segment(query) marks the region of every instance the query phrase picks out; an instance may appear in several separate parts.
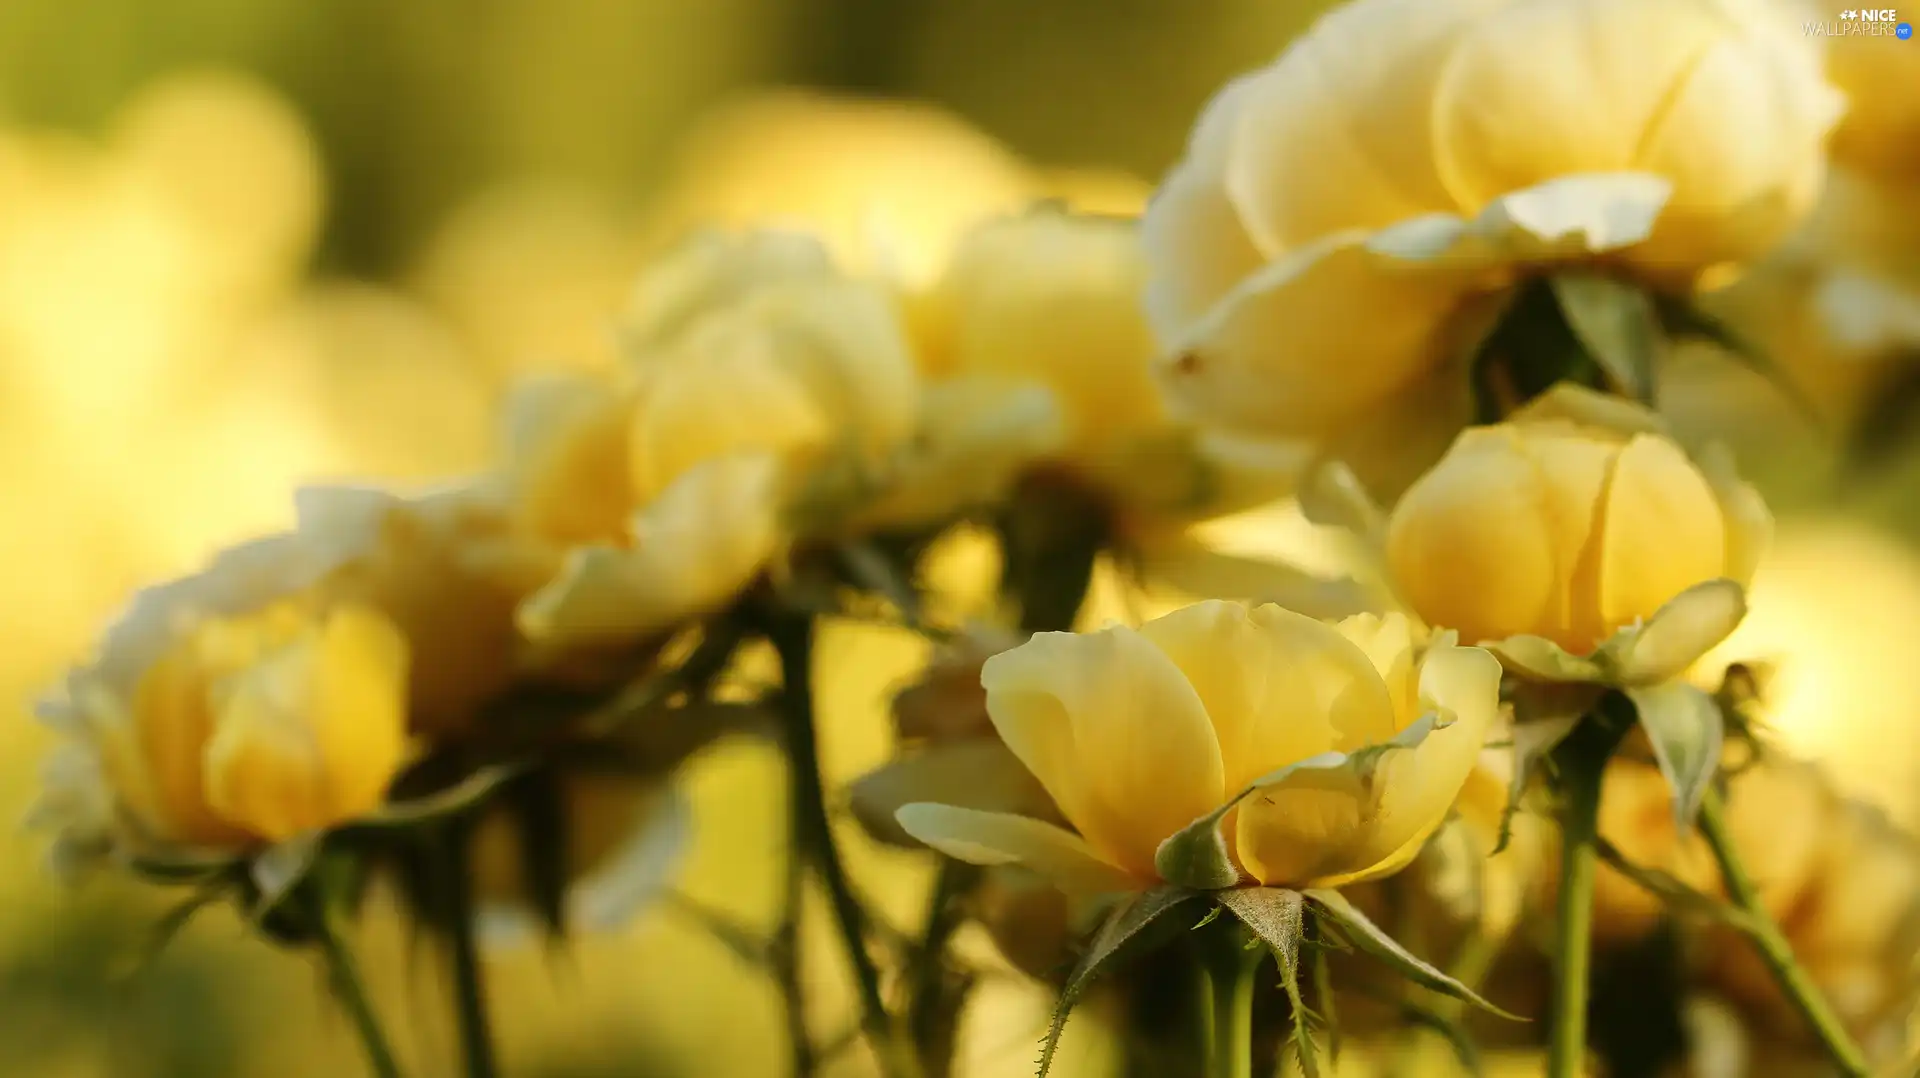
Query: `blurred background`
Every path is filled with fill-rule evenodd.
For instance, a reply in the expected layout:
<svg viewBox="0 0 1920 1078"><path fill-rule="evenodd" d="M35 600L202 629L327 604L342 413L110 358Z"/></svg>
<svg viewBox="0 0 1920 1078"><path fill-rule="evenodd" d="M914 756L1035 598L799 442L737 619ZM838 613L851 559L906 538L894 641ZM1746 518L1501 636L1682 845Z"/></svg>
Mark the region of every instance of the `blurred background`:
<svg viewBox="0 0 1920 1078"><path fill-rule="evenodd" d="M1180 150L1199 107L1230 76L1270 59L1323 5L1282 0L448 0L0 0L0 640L0 691L16 719L1 726L0 817L23 812L45 739L25 712L135 586L194 568L214 548L290 521L289 488L316 479L412 480L463 472L484 460L493 402L517 374L606 360L608 322L641 262L694 220L807 219L846 256L924 274L965 223L1046 196L1104 212L1133 213ZM355 1074L354 1044L303 958L266 951L229 919L209 915L155 961L142 955L159 900L109 883L68 895L46 881L28 839L0 846L0 1074L22 1078L202 1078ZM1779 721L1791 743L1836 763L1849 785L1912 824L1920 765L1920 567L1912 552L1913 482L1844 491L1804 456L1778 452L1767 475L1790 514L1734 654L1785 653ZM778 1001L764 976L671 903L618 934L565 954L530 949L498 959L496 1009L513 1078L771 1075L782 1065ZM695 830L681 891L749 927L771 923L781 831L777 762L752 747L720 749L694 768ZM842 633L825 642L844 658L828 699L827 764L845 778L885 757L884 698L923 655L912 642ZM424 1076L454 1071L444 1008L402 929L382 923L371 940L385 1008ZM985 998L962 1053L969 1075L1027 1074L1049 999L1009 973ZM881 910L910 922L923 868L848 836ZM1709 373L1691 383L1704 422L1751 433L1726 402L1752 390ZM1072 1026L1062 1071L1089 1074L1103 1049L1092 1021ZM810 973L823 1000L846 994L829 939L818 931Z"/></svg>

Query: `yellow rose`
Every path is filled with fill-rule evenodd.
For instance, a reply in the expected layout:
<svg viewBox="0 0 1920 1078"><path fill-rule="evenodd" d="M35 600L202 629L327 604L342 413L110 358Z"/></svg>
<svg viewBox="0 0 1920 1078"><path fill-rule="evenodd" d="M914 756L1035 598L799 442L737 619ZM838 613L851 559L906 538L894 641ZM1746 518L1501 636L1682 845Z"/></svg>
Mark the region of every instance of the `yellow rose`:
<svg viewBox="0 0 1920 1078"><path fill-rule="evenodd" d="M893 303L879 287L840 276L817 243L804 236L762 231L735 238L697 236L641 278L622 328L628 368L615 377L552 378L526 386L509 407L506 483L521 536L561 551L558 571L520 610L521 629L543 645L616 640L669 630L679 621L715 609L743 590L798 533L829 525L876 484L913 428L918 380Z"/></svg>
<svg viewBox="0 0 1920 1078"><path fill-rule="evenodd" d="M342 822L377 808L407 752L408 642L389 618L363 603L327 604L300 584L301 564L289 555L291 537L278 537L228 552L203 574L144 592L108 635L97 660L70 675L63 691L42 713L70 739L54 757L40 816L57 829L56 861L81 862L106 852L149 855L192 850L246 852Z"/></svg>
<svg viewBox="0 0 1920 1078"><path fill-rule="evenodd" d="M1087 634L1045 633L988 661L982 673L991 717L1003 740L1042 783L1074 831L1028 817L920 802L900 808L897 819L911 835L955 857L981 864L1022 863L1073 890L1136 890L1156 885L1161 844L1257 782L1265 782L1226 816L1228 847L1242 877L1273 886L1335 886L1385 876L1405 866L1444 819L1472 768L1497 711L1498 663L1487 653L1440 642L1419 653L1406 618L1360 616L1332 626L1280 608L1214 601L1190 606L1134 629L1118 626ZM1301 767L1274 781L1275 770L1384 744L1409 730L1423 713L1439 717L1439 727L1411 748L1388 750L1375 769Z"/></svg>
<svg viewBox="0 0 1920 1078"><path fill-rule="evenodd" d="M1566 263L1595 263L1664 288L1687 288L1712 269L1750 261L1784 236L1815 199L1823 170L1822 144L1842 101L1822 79L1818 54L1789 13L1759 0L1358 0L1331 12L1269 66L1229 84L1201 116L1185 159L1165 181L1144 220L1151 267L1148 308L1174 362L1167 375L1178 393L1221 422L1270 435L1323 438L1344 432L1411 391L1435 400L1420 384L1453 351L1461 317L1473 297L1498 292L1530 269Z"/></svg>
<svg viewBox="0 0 1920 1078"><path fill-rule="evenodd" d="M1522 635L1539 636L1576 655L1587 655L1618 630L1642 621L1691 586L1724 578L1744 584L1750 579L1771 523L1758 495L1729 478L1709 476L1661 432L1650 413L1564 386L1499 425L1467 429L1439 463L1407 491L1392 511L1387 530L1387 564L1406 603L1428 623L1459 631L1468 640L1491 641Z"/></svg>
<svg viewBox="0 0 1920 1078"><path fill-rule="evenodd" d="M1114 543L1138 552L1177 536L1194 521L1271 500L1288 491L1305 456L1233 451L1174 413L1153 372L1159 350L1140 303L1146 268L1135 222L1042 208L987 223L967 233L934 284L909 295L917 357L930 382L922 396L920 433L891 497L876 509L883 521L912 523L1003 500L1024 481L1067 490L1104 517Z"/></svg>

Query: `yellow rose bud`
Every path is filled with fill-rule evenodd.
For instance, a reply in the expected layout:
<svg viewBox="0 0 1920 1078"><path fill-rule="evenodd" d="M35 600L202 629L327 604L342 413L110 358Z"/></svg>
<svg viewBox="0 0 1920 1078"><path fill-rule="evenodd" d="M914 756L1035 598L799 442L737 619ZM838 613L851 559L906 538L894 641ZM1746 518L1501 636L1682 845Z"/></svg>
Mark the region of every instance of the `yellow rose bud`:
<svg viewBox="0 0 1920 1078"><path fill-rule="evenodd" d="M52 771L66 782L98 782L100 790L51 789L47 805L54 814L85 799L110 810L104 817L55 819L68 855L117 849L149 854L187 847L240 853L352 819L379 806L407 751L407 642L391 621L371 607L355 604L319 606L300 594L230 613L220 612L238 569L229 561L220 579L198 578L148 593L111 637L99 662L72 675L65 699L49 706L49 717L75 737Z"/></svg>
<svg viewBox="0 0 1920 1078"><path fill-rule="evenodd" d="M1144 219L1151 272L1147 302L1156 327L1178 361L1167 372L1176 391L1220 421L1271 434L1317 438L1338 434L1419 385L1451 352L1468 301L1510 286L1519 273L1556 265L1596 263L1662 288L1686 288L1721 266L1746 263L1772 247L1806 212L1820 189L1824 137L1842 109L1841 97L1822 78L1817 50L1787 9L1758 0L1357 0L1330 12L1271 64L1228 85L1201 115L1184 161L1167 178Z"/></svg>
<svg viewBox="0 0 1920 1078"><path fill-rule="evenodd" d="M1153 887L1160 844L1278 769L1332 752L1350 753L1394 739L1425 713L1440 716L1441 726L1412 748L1387 750L1368 775L1357 769L1301 770L1255 791L1227 818L1228 847L1244 879L1282 886L1334 886L1385 876L1405 866L1444 819L1471 770L1498 709L1499 664L1487 653L1440 642L1419 653L1406 618L1360 616L1332 626L1282 609L1216 601L1188 607L1135 628L1115 627L1089 634L1045 633L988 661L982 673L991 717L1003 740L1045 787L1073 831L1029 817L926 803L904 806L897 817L909 834L955 857L981 864L1023 863L1073 890L1123 890Z"/></svg>
<svg viewBox="0 0 1920 1078"><path fill-rule="evenodd" d="M1633 430L1563 417L1561 405L1591 398L1561 393L1499 425L1465 430L1440 462L1405 493L1389 518L1387 563L1407 604L1430 624L1458 630L1466 640L1489 641L1525 634L1543 637L1577 655L1587 655L1620 628L1636 623L1691 586L1723 577L1746 583L1770 521L1750 490L1718 489L1673 441L1649 429Z"/></svg>

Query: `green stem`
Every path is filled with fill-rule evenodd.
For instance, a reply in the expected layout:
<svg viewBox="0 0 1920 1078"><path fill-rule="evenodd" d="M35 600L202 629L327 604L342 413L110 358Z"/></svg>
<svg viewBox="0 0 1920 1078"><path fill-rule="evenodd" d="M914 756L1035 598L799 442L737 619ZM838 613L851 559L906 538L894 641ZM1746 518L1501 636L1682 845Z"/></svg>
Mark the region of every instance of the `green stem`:
<svg viewBox="0 0 1920 1078"><path fill-rule="evenodd" d="M1604 707L1589 715L1552 754L1558 770L1562 843L1554 964L1555 984L1547 1075L1551 1078L1578 1078L1585 1073L1594 891L1598 864L1597 825L1605 767L1624 731Z"/></svg>
<svg viewBox="0 0 1920 1078"><path fill-rule="evenodd" d="M1209 1033L1208 1050L1208 1078L1253 1078L1253 1003L1256 975L1267 953L1264 947L1235 947L1233 953L1213 956L1207 965L1206 994ZM1234 933L1234 943L1240 942L1240 933Z"/></svg>
<svg viewBox="0 0 1920 1078"><path fill-rule="evenodd" d="M401 1078L401 1068L382 1027L357 963L346 943L344 933L336 918L323 914L319 919L319 929L316 934L326 968L332 993L351 1021L366 1054L369 1073L376 1078Z"/></svg>
<svg viewBox="0 0 1920 1078"><path fill-rule="evenodd" d="M790 764L791 808L796 846L816 869L828 894L830 906L857 982L862 1011L862 1026L888 1078L901 1078L914 1072L911 1059L897 1042L882 995L879 972L866 945L866 918L841 862L828 815L818 751L812 684L813 621L809 615L774 614L767 633L779 657L782 675L786 744Z"/></svg>
<svg viewBox="0 0 1920 1078"><path fill-rule="evenodd" d="M1724 818L1724 810L1719 793L1709 788L1700 808L1698 825L1719 866L1729 894L1735 904L1749 916L1748 934L1787 999L1795 1006L1840 1071L1851 1078L1865 1078L1871 1071L1862 1053L1805 970L1798 964L1782 931L1763 906L1756 885L1744 868Z"/></svg>
<svg viewBox="0 0 1920 1078"><path fill-rule="evenodd" d="M497 1078L499 1073L487 1006L483 966L476 939L469 845L472 835L469 820L454 820L448 829L446 842L447 872L444 882L449 953L458 1028L467 1078Z"/></svg>

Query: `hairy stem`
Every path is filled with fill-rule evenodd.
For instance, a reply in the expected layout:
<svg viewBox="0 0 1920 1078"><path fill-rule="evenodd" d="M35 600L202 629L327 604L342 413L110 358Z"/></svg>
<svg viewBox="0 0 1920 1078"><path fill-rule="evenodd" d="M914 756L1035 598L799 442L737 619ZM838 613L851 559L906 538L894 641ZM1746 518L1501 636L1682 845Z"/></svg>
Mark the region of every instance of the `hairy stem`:
<svg viewBox="0 0 1920 1078"><path fill-rule="evenodd" d="M1855 1078L1864 1078L1871 1072L1863 1054L1803 967L1799 965L1786 938L1762 904L1758 890L1741 861L1724 819L1724 809L1719 792L1709 789L1702 803L1697 825L1716 859L1731 899L1749 918L1747 933L1785 996L1795 1006L1842 1074Z"/></svg>

